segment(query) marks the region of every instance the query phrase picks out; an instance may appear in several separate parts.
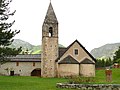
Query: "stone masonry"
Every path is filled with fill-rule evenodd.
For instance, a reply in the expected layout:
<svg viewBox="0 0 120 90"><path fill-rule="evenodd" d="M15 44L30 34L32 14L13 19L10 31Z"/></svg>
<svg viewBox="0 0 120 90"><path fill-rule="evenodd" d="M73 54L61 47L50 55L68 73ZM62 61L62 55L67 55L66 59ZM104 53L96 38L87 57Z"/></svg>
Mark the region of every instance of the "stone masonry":
<svg viewBox="0 0 120 90"><path fill-rule="evenodd" d="M50 4L45 18L42 28L42 51L41 66L41 76L44 77L55 77L56 75L56 67L55 60L57 59L58 55L58 22L52 6L50 2Z"/></svg>

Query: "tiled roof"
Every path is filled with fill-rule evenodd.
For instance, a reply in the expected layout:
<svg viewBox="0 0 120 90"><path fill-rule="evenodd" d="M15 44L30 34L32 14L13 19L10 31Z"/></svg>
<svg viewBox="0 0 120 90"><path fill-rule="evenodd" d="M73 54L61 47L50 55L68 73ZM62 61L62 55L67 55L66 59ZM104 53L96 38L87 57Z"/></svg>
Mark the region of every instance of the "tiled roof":
<svg viewBox="0 0 120 90"><path fill-rule="evenodd" d="M59 57L61 57L65 52L67 48L63 47L59 47Z"/></svg>
<svg viewBox="0 0 120 90"><path fill-rule="evenodd" d="M86 58L81 62L79 63L82 64L96 64L90 60L87 58Z"/></svg>
<svg viewBox="0 0 120 90"><path fill-rule="evenodd" d="M11 57L9 57L13 63L15 61L26 62L35 62L33 61L38 62L42 61L41 60L41 54L30 54L26 55L19 55Z"/></svg>
<svg viewBox="0 0 120 90"><path fill-rule="evenodd" d="M40 61L41 61L41 54L29 54L25 55L21 54L16 56L10 57L8 58L12 59L10 60L14 62L15 61L27 62ZM62 47L60 47L59 50L59 56L63 55L66 50L66 48Z"/></svg>
<svg viewBox="0 0 120 90"><path fill-rule="evenodd" d="M23 59L28 58L26 59L30 58L29 59L41 58L41 54L24 54L26 55L22 54L18 54L20 55L17 55L9 58L13 58L11 59L15 58L19 59Z"/></svg>
<svg viewBox="0 0 120 90"><path fill-rule="evenodd" d="M71 56L69 54L68 56L64 58L64 59L59 62L59 64L78 64L80 63Z"/></svg>

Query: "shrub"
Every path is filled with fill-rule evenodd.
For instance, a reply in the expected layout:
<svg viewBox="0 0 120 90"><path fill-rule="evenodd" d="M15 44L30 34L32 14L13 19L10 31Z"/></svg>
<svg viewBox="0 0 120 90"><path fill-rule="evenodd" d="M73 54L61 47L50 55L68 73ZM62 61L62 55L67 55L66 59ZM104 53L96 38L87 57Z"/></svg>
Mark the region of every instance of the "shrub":
<svg viewBox="0 0 120 90"><path fill-rule="evenodd" d="M95 81L94 77L84 77L78 76L74 76L68 79L70 80L68 81L70 84L74 83L75 84L86 83L90 83L95 82Z"/></svg>

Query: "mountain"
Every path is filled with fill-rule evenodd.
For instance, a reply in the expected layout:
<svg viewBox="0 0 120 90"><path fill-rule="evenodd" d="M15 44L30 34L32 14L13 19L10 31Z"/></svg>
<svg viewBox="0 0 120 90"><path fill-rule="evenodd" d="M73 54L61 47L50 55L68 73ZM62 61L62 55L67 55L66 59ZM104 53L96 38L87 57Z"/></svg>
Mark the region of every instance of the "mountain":
<svg viewBox="0 0 120 90"><path fill-rule="evenodd" d="M26 49L30 50L35 46L33 45L32 45L29 43L25 41L18 39L14 39L13 43L8 47L15 48L23 47L22 48L23 50L27 50Z"/></svg>
<svg viewBox="0 0 120 90"><path fill-rule="evenodd" d="M90 53L96 58L108 58L108 57L112 58L115 52L118 48L120 45L120 43L114 43L112 44L107 44L100 47L96 48L92 50L91 51ZM26 51L30 54L40 54L41 52L41 45L36 45L38 46L34 45L33 45L25 41L18 39L14 39L13 43L8 47L15 48L23 47L22 48L23 52L27 52ZM59 47L65 47L63 45L59 44Z"/></svg>
<svg viewBox="0 0 120 90"><path fill-rule="evenodd" d="M18 39L14 39L14 40L10 46L9 47L13 48L17 48L22 47L22 53L27 51L27 52L31 54L37 50L38 50L38 47L40 48L40 46L37 46L31 44L25 41ZM39 50L40 50L41 49L39 49ZM37 53L36 52L36 54L37 54Z"/></svg>
<svg viewBox="0 0 120 90"><path fill-rule="evenodd" d="M116 50L118 50L118 49L120 45L120 43L114 43L112 44L107 44L102 46L98 48L93 49L90 53L96 58L110 58L108 57L113 58L113 56Z"/></svg>
<svg viewBox="0 0 120 90"><path fill-rule="evenodd" d="M114 54L114 53L118 48L120 45L120 43L115 43L111 44L107 44L100 47L96 48L92 50L91 51L90 53L96 58L108 58L108 57L112 58ZM41 45L36 45L38 46L34 45L33 45L25 41L18 39L14 39L13 43L8 47L15 48L23 47L22 48L23 52L27 52L26 51L30 54L40 54L41 52ZM63 45L59 44L59 47L65 47Z"/></svg>
<svg viewBox="0 0 120 90"><path fill-rule="evenodd" d="M37 46L31 44L25 41L18 39L14 39L14 40L10 46L9 47L13 48L17 48L22 47L22 54L24 52L28 52L30 54L40 54L41 52L41 45L37 45ZM59 44L59 47L65 47L63 45Z"/></svg>

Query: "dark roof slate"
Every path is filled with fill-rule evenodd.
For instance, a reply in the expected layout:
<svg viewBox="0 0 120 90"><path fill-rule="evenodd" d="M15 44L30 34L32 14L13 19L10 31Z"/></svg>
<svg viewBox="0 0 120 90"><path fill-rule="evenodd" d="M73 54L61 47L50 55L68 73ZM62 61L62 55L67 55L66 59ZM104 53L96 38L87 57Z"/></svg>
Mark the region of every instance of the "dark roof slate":
<svg viewBox="0 0 120 90"><path fill-rule="evenodd" d="M58 23L58 21L53 8L51 3L50 3L47 11L46 16L44 20L44 23Z"/></svg>
<svg viewBox="0 0 120 90"><path fill-rule="evenodd" d="M12 63L13 62L17 62L15 61L24 62L40 62L41 60L41 54L33 54L23 55L21 54L16 56L10 57L9 57Z"/></svg>
<svg viewBox="0 0 120 90"><path fill-rule="evenodd" d="M67 48L63 47L59 47L59 57L61 57L65 52Z"/></svg>
<svg viewBox="0 0 120 90"><path fill-rule="evenodd" d="M57 64L78 64L80 63L71 56L69 55L66 57Z"/></svg>
<svg viewBox="0 0 120 90"><path fill-rule="evenodd" d="M82 64L96 64L90 60L87 58L86 58L81 62L79 63Z"/></svg>

